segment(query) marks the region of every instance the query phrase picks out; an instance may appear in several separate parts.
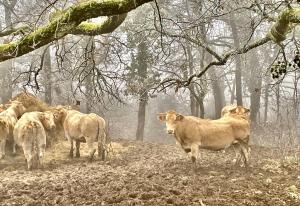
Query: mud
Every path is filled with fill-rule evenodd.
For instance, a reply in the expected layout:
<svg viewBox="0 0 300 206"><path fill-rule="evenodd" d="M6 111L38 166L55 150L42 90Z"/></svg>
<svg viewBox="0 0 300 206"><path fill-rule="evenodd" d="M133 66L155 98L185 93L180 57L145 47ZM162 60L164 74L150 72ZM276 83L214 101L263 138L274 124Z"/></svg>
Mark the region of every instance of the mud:
<svg viewBox="0 0 300 206"><path fill-rule="evenodd" d="M109 159L105 161L96 160L91 163L87 162L85 150L82 153L82 157L78 159L68 159L68 142L61 142L47 151L45 164L45 168L33 171L27 171L23 155L21 153L16 157L7 157L0 161L0 205L25 205L29 206L40 205L159 205L250 205L277 205L300 205L300 162L298 153L294 151L286 152L284 156L280 150L257 147L252 146L251 159L251 165L249 169L237 167L231 162L234 157L233 151L219 152L212 152L202 149L197 162L197 169L193 170L189 157L178 146L149 143L145 143L123 140L117 140L111 146Z"/></svg>

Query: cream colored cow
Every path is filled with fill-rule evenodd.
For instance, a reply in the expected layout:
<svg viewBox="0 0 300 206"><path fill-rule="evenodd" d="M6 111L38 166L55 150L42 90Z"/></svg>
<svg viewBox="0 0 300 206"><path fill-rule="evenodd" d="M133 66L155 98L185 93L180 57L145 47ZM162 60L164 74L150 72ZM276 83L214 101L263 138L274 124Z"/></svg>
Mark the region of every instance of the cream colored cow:
<svg viewBox="0 0 300 206"><path fill-rule="evenodd" d="M238 144L241 148L241 152L244 158L244 162L246 167L249 159L248 152L248 145L250 130L249 122L242 118L234 118L230 117L222 118L217 120L213 120L203 119L191 116L184 116L173 111L169 111L167 112L158 114L160 120L166 122L167 134L173 134L177 141L181 146L187 153L191 152L191 156L192 162L196 162L196 157L198 154L199 148L202 148L212 150L220 150L225 149L233 145Z"/></svg>
<svg viewBox="0 0 300 206"><path fill-rule="evenodd" d="M46 144L46 132L55 128L54 115L50 112L30 112L26 113L19 119L14 128L14 142L22 148L27 162L28 169L30 170L37 165L35 164L35 160L37 160L38 165L43 166L43 160L45 152Z"/></svg>
<svg viewBox="0 0 300 206"><path fill-rule="evenodd" d="M26 110L22 103L18 101L11 101L7 106L6 104L7 108L6 110L1 112L0 115L0 159L4 157L5 155L5 149L6 141L10 139L12 142L13 140L13 130L15 125L18 120L18 119Z"/></svg>
<svg viewBox="0 0 300 206"><path fill-rule="evenodd" d="M80 157L79 148L80 142L86 142L89 149L89 159L92 160L96 149L94 149L94 143L98 141L98 155L105 159L105 143L106 139L105 128L105 123L104 119L97 115L92 113L90 114L84 114L76 110L68 109L62 107L58 108L61 122L63 126L66 138L69 140L71 146L70 149L70 157L73 157L74 140L76 142L76 146L77 150L76 153L76 157Z"/></svg>

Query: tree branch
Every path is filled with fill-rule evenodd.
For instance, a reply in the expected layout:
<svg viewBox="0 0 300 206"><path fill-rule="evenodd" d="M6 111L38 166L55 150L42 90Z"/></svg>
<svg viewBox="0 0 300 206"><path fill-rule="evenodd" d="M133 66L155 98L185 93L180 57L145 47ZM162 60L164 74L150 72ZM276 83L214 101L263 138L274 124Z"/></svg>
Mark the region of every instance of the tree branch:
<svg viewBox="0 0 300 206"><path fill-rule="evenodd" d="M272 39L275 43L279 43L285 40L286 39L286 35L294 28L295 24L299 24L300 22L300 8L287 8L280 14L276 21L276 22L271 28L267 36Z"/></svg>
<svg viewBox="0 0 300 206"><path fill-rule="evenodd" d="M70 34L79 35L89 35L91 36L103 34L110 33L116 29L117 27L121 25L126 18L127 17L127 13L119 15L108 17L108 19L107 20L97 23L83 22L79 24L76 28L71 31L70 30Z"/></svg>
<svg viewBox="0 0 300 206"><path fill-rule="evenodd" d="M193 43L203 48L217 59L217 61L213 61L208 64L202 71L196 74L191 75L187 80L183 81L179 79L172 79L168 78L161 82L160 85L164 89L169 86L173 85L177 85L177 88L182 87L186 87L191 84L194 78L199 78L203 76L210 67L214 66L218 66L225 65L230 57L239 54L247 53L251 49L258 47L272 40L276 43L279 43L285 40L286 36L296 25L300 23L300 8L293 8L289 7L283 11L278 17L275 23L271 28L267 35L263 38L252 43L246 46L230 51L226 53L221 56L216 53L209 47L203 44L201 40L198 41L189 37L185 35L175 35L164 33L169 36L178 37L184 38ZM153 90L157 90L157 87Z"/></svg>
<svg viewBox="0 0 300 206"><path fill-rule="evenodd" d="M57 39L62 38L73 31L80 23L89 19L98 17L103 16L110 16L122 14L126 13L132 10L145 3L153 1L151 0L91 0L83 3L72 6L62 12L62 14L57 18L53 20L46 25L27 35L20 40L8 43L9 44L0 44L0 62L20 56L30 52L47 44ZM108 27L108 23L102 23L106 28ZM112 22L110 17L107 21Z"/></svg>
<svg viewBox="0 0 300 206"><path fill-rule="evenodd" d="M29 27L27 26L23 26L18 28L13 28L9 30L1 31L0 33L0 37L4 37L12 34L21 33L26 33L23 31L28 31L29 29Z"/></svg>

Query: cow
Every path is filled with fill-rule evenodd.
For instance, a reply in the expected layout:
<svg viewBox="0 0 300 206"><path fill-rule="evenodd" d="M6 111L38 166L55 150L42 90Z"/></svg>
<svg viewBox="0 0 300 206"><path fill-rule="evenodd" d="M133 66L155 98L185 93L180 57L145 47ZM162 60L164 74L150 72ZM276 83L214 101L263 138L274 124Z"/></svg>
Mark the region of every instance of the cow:
<svg viewBox="0 0 300 206"><path fill-rule="evenodd" d="M17 101L11 101L10 103L6 105L7 109L6 110L1 112L0 115L0 159L4 158L5 154L5 149L6 141L9 140L13 141L13 130L15 125L18 120L18 118L26 112L26 109L21 102Z"/></svg>
<svg viewBox="0 0 300 206"><path fill-rule="evenodd" d="M43 160L45 152L46 144L46 132L55 129L54 115L50 112L27 112L19 119L14 128L14 141L18 146L22 147L27 163L28 170L32 169L38 165L43 168ZM37 165L35 163L37 160Z"/></svg>
<svg viewBox="0 0 300 206"><path fill-rule="evenodd" d="M89 160L92 161L95 151L94 146L94 142L98 142L98 154L104 161L105 157L105 143L106 139L105 128L105 123L104 119L97 115L92 113L90 114L84 114L76 110L70 109L65 108L65 107L58 108L61 123L63 126L65 134L65 137L69 140L70 144L70 151L69 156L73 159L74 141L76 142L76 158L80 157L79 147L81 142L86 142L89 149Z"/></svg>
<svg viewBox="0 0 300 206"><path fill-rule="evenodd" d="M221 113L221 118L228 117L238 118L242 118L246 119L249 123L249 124L251 123L250 118L250 109L247 108L242 106L232 105L228 105L224 107L223 106ZM233 147L235 152L236 158L235 156L234 162L237 164L239 164L241 156L239 150L241 149L238 144L237 144ZM250 147L249 149L249 154L250 152Z"/></svg>
<svg viewBox="0 0 300 206"><path fill-rule="evenodd" d="M244 159L245 166L247 166L249 161L248 150L248 145L250 130L249 122L243 118L226 117L216 120L203 119L192 116L185 116L180 114L175 111L167 111L167 112L158 114L159 120L167 123L166 124L167 134L173 134L177 141L181 146L186 153L191 153L191 159L195 166L196 160L196 156L198 155L199 149L203 148L204 149L214 150L216 151L225 149L233 145L238 144L241 149L240 151Z"/></svg>
<svg viewBox="0 0 300 206"><path fill-rule="evenodd" d="M245 118L249 120L250 111L251 110L247 108L242 106L232 105L226 105L228 106L224 106L221 111L221 117L226 116L234 116L232 117L240 116Z"/></svg>

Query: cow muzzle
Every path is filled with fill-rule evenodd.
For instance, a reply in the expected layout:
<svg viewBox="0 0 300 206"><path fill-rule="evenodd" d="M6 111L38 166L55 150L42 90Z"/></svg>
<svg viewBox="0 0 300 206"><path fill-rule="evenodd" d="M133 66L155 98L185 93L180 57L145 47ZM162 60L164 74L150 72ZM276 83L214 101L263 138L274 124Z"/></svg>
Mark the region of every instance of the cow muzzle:
<svg viewBox="0 0 300 206"><path fill-rule="evenodd" d="M174 130L167 130L167 133L170 134L174 134Z"/></svg>

